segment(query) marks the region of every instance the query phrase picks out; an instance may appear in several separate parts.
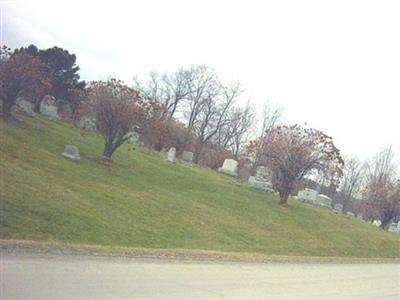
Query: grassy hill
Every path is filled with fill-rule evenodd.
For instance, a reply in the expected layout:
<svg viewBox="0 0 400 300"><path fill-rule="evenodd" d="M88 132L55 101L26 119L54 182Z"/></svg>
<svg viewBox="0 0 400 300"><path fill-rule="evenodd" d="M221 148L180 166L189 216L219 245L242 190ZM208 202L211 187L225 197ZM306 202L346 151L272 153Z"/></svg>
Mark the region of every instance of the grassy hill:
<svg viewBox="0 0 400 300"><path fill-rule="evenodd" d="M281 255L372 257L400 257L400 238L370 225L327 210L290 200L288 208L279 206L277 197L253 190L233 179L210 170L179 161L175 164L168 163L158 154L146 149L124 145L115 153L112 169L100 163L97 158L101 154L103 140L94 133L84 134L67 122L53 122L38 117L32 118L18 115L18 121L6 121L0 118L0 227L0 238L31 239L41 241L58 241L67 243L162 248L183 248L246 252ZM81 162L70 161L60 156L65 144L74 144L80 148Z"/></svg>

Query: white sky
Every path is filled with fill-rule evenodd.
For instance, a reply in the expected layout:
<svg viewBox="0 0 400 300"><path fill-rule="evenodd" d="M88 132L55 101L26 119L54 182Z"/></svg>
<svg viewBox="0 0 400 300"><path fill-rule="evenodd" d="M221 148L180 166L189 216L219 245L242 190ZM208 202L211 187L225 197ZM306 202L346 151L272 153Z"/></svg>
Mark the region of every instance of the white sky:
<svg viewBox="0 0 400 300"><path fill-rule="evenodd" d="M306 123L332 136L337 146L346 154L356 154L366 160L383 146L392 144L399 160L400 149L400 1L215 1L82 1L13 1L1 0L1 43L13 48L35 43L40 49L57 45L77 55L82 77L87 80L103 79L111 74L131 84L133 75L143 76L151 70L167 71L192 64L205 63L215 68L224 80L241 80L247 96L260 105L267 98L284 107L284 118L287 123Z"/></svg>

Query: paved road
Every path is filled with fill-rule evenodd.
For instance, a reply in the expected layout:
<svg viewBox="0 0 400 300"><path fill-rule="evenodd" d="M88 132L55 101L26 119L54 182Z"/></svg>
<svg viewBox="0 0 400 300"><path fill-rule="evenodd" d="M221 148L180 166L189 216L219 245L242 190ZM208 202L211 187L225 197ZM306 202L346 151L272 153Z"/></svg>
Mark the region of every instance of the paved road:
<svg viewBox="0 0 400 300"><path fill-rule="evenodd" d="M11 254L1 253L1 299L396 299L400 299L400 265L392 264L355 264L351 265L337 264L265 264L188 262L116 258L104 258L84 256L35 255L31 254Z"/></svg>

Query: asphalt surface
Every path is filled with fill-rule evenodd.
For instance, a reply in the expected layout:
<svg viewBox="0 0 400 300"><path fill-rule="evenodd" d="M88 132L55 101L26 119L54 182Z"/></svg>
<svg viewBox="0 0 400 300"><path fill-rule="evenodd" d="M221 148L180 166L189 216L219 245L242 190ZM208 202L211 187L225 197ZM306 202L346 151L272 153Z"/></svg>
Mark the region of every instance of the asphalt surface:
<svg viewBox="0 0 400 300"><path fill-rule="evenodd" d="M396 299L400 299L400 264L392 264L269 264L198 262L135 259L129 258L109 258L69 255L49 255L0 253L1 283L0 299Z"/></svg>

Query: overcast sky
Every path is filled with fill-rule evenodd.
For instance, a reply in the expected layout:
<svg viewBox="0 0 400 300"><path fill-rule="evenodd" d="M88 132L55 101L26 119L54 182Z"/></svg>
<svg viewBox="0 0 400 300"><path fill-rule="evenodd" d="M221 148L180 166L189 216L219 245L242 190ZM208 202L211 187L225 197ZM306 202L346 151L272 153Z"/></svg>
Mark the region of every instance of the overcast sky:
<svg viewBox="0 0 400 300"><path fill-rule="evenodd" d="M337 146L346 154L356 154L365 159L369 158L383 146L392 144L399 160L400 147L400 1L217 1L92 1L14 1L1 0L1 44L6 44L12 48L34 44L41 48L48 48L56 45L76 54L83 78L87 80L103 79L109 75L114 75L128 83L132 82L133 75L144 76L149 70L169 71L181 66L204 63L215 68L224 80L241 80L247 96L260 105L267 98L284 107L284 118L287 123L306 123L332 136Z"/></svg>

